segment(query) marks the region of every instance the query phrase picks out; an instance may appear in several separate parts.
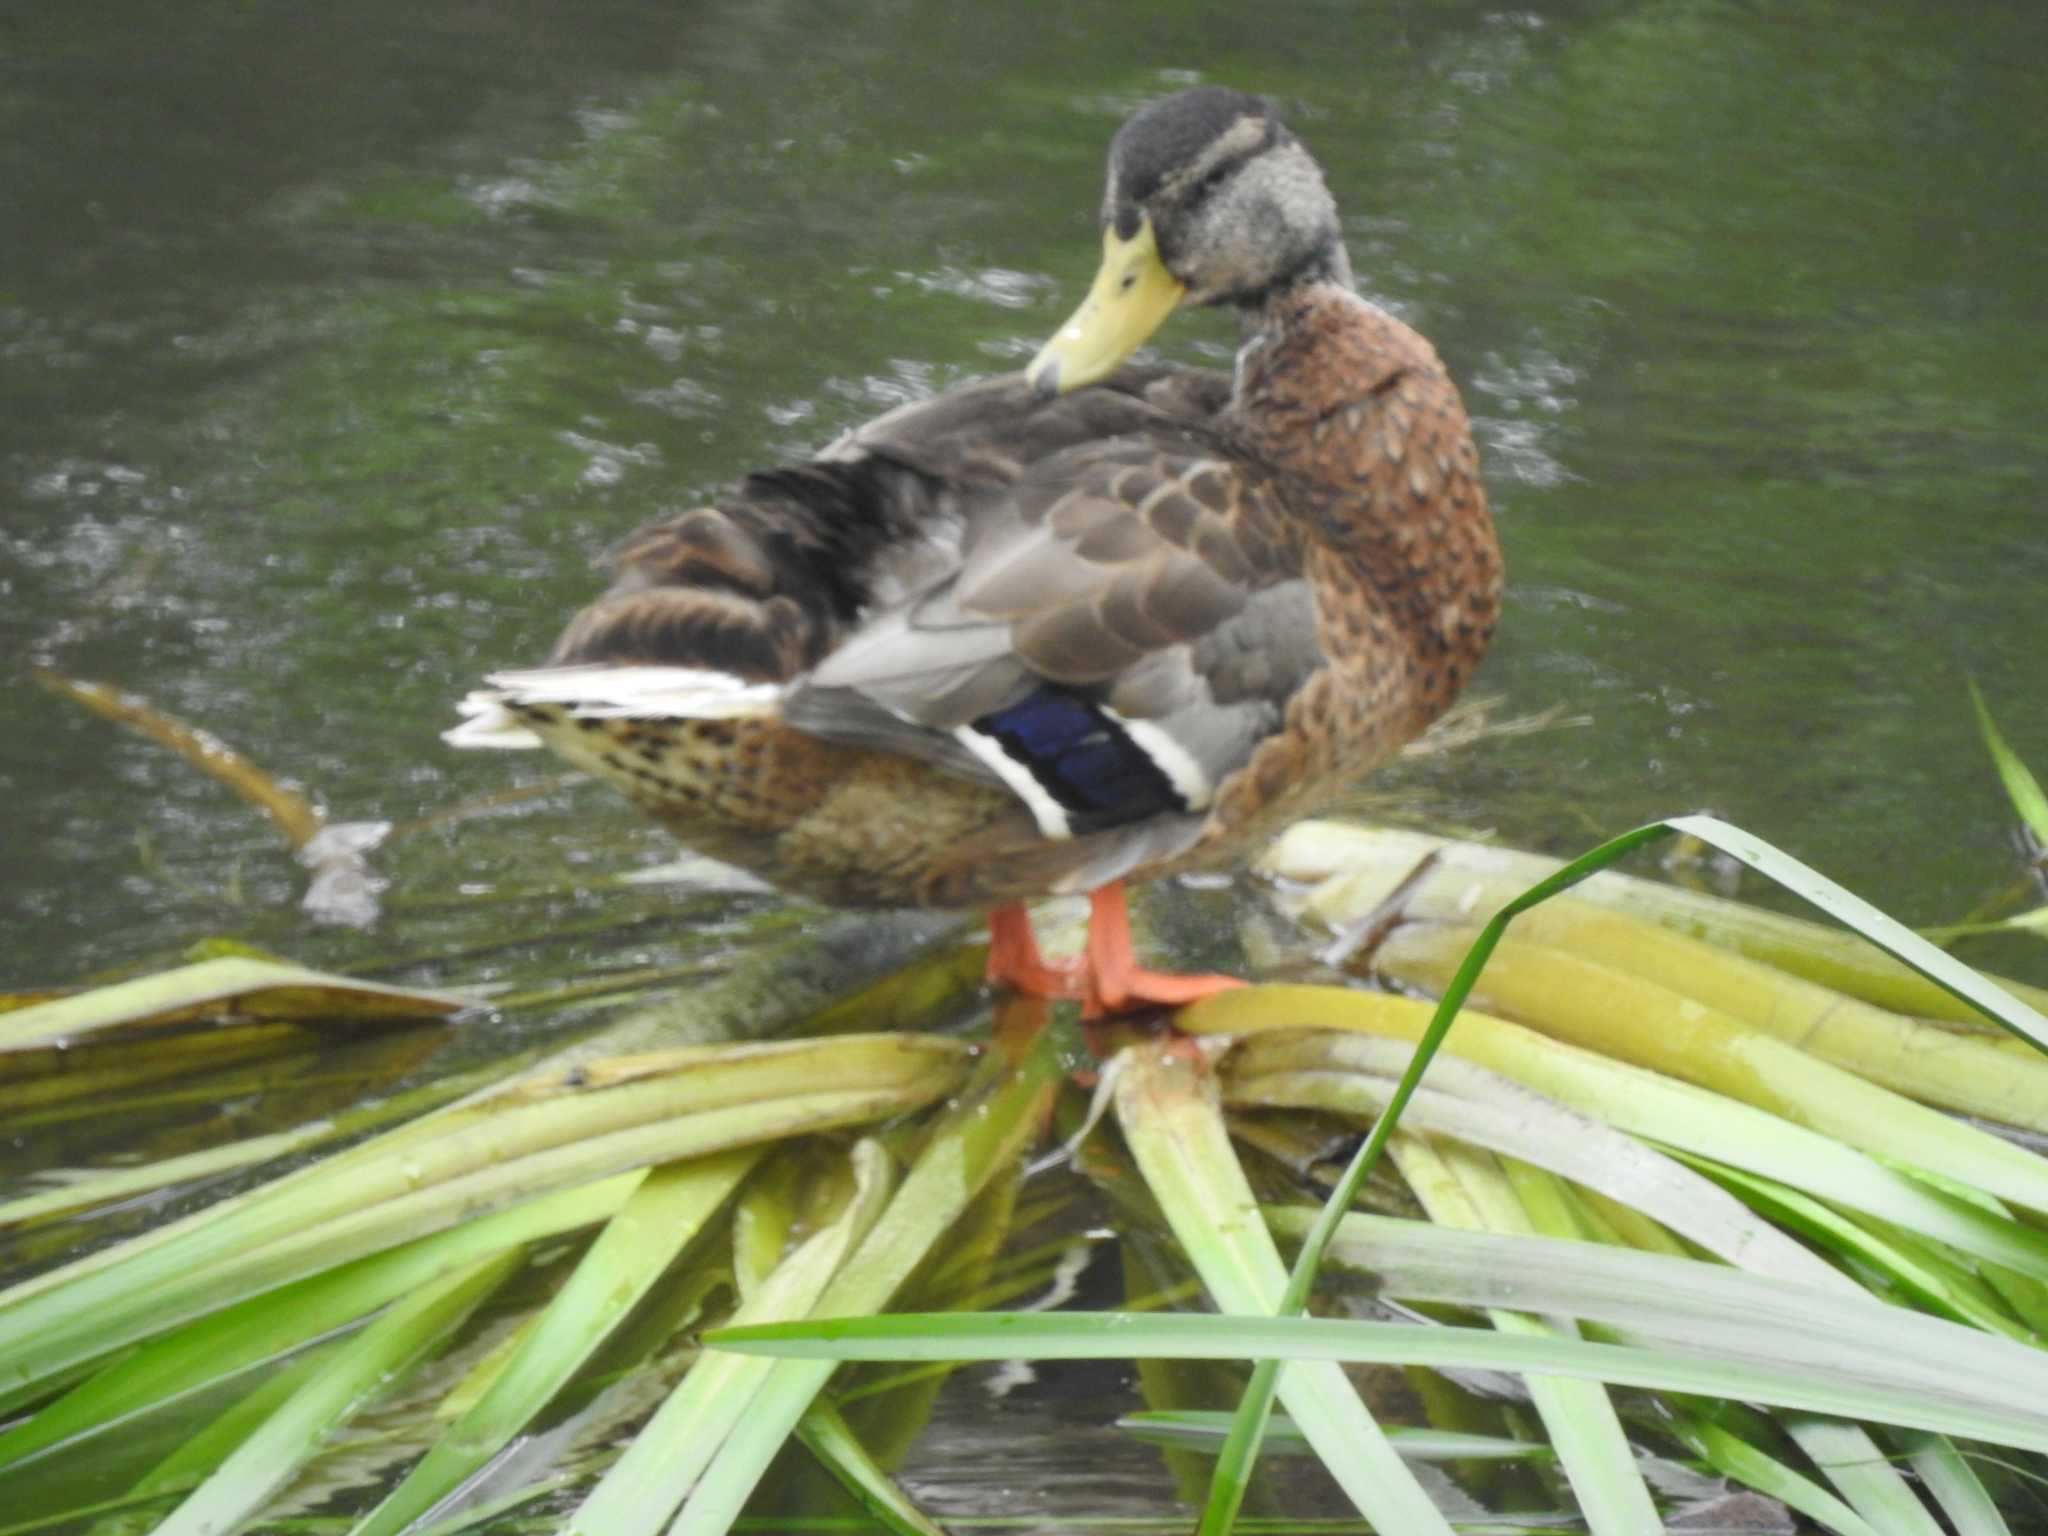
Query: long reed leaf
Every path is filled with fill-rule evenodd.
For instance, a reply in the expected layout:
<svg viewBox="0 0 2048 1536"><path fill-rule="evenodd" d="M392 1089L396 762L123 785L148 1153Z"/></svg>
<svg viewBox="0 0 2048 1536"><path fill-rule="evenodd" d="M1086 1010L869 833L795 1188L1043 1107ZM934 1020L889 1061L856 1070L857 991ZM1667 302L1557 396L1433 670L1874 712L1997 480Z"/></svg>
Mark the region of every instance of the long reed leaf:
<svg viewBox="0 0 2048 1536"><path fill-rule="evenodd" d="M717 1354L701 1355L680 1384L577 1510L566 1531L597 1536L645 1536L665 1526L729 1435L748 1432L749 1404L773 1369L772 1363ZM806 1316L854 1247L869 1233L895 1186L893 1166L878 1143L866 1139L853 1149L853 1196L835 1219L809 1236L760 1281L735 1315L735 1321Z"/></svg>
<svg viewBox="0 0 2048 1536"><path fill-rule="evenodd" d="M1952 1197L1837 1142L1749 1106L1468 1010L1449 1035L1446 1048L1579 1111L1639 1137L1792 1183L2023 1273L2048 1279L2048 1235ZM1368 1031L1394 1039L1419 1039L1433 1009L1410 1000L1335 988L1266 986L1221 994L1182 1009L1177 1021L1191 1032ZM1370 1088L1362 1078L1333 1090L1360 1096L1360 1113L1371 1113ZM1243 1050L1248 1063L1274 1047L1254 1039ZM1544 1165L1542 1153L1515 1147L1514 1154ZM1330 1048L1339 1054L1347 1048L1339 1037Z"/></svg>
<svg viewBox="0 0 2048 1536"><path fill-rule="evenodd" d="M1531 1373L1524 1381L1590 1530L1597 1536L1619 1536L1654 1528L1659 1517L1611 1401L1598 1383ZM1434 1222L1451 1228L1526 1236L1534 1223L1493 1154L1398 1131L1389 1145L1405 1179ZM1536 1337L1578 1337L1574 1326L1567 1317L1540 1317L1527 1308L1490 1307L1487 1317L1501 1332Z"/></svg>
<svg viewBox="0 0 2048 1536"><path fill-rule="evenodd" d="M1575 887L1574 898L1636 915L1901 1014L1979 1024L1983 1013L1853 933L1755 906L1605 869ZM1413 871L1420 860L1434 854L1440 867L1422 885L1423 917L1470 921L1495 911L1524 890L1561 873L1565 865L1545 856L1393 830L1310 820L1291 827L1260 860L1261 869L1290 881L1340 881L1359 869L1370 869L1379 891ZM2048 990L1998 977L1995 984L2040 1012L2048 1009ZM1441 893L1442 906L1428 906L1432 891Z"/></svg>
<svg viewBox="0 0 2048 1536"><path fill-rule="evenodd" d="M878 1222L835 1276L813 1309L815 1316L859 1316L879 1311L998 1173L1014 1167L1024 1147L1038 1133L1062 1068L1047 1030L1013 1071L995 1069L958 1097L946 1116L929 1132L912 1167ZM720 1536L731 1526L774 1455L833 1372L831 1360L779 1361L756 1395L744 1444L728 1443L692 1493L673 1529L674 1536Z"/></svg>
<svg viewBox="0 0 2048 1536"><path fill-rule="evenodd" d="M475 1000L461 995L389 986L244 956L204 961L0 1014L0 1050L12 1051L109 1030L168 1025L220 1011L244 1018L384 1024L445 1016L476 1006Z"/></svg>
<svg viewBox="0 0 2048 1536"><path fill-rule="evenodd" d="M944 1536L942 1529L914 1505L898 1484L869 1455L836 1407L825 1398L815 1401L798 1425L798 1434L803 1443L875 1521L898 1536Z"/></svg>
<svg viewBox="0 0 2048 1536"><path fill-rule="evenodd" d="M1971 681L1969 691L1980 732L2013 808L2039 844L2048 846L2048 795L2026 765L2012 750L1999 730L1979 689Z"/></svg>
<svg viewBox="0 0 2048 1536"><path fill-rule="evenodd" d="M1813 1412L1919 1428L2031 1450L2048 1450L2048 1402L2039 1399L2018 1408L1989 1401L1972 1381L1954 1379L1939 1397L1892 1378L1883 1358L1818 1370L1810 1361L1791 1368L1773 1362L1725 1360L1686 1351L1556 1339L1519 1338L1466 1328L1325 1319L1198 1315L990 1313L967 1319L945 1314L911 1314L711 1331L703 1341L721 1350L779 1355L811 1361L1158 1358L1162 1359L1262 1358L1552 1373L1622 1385L1762 1402Z"/></svg>
<svg viewBox="0 0 2048 1536"><path fill-rule="evenodd" d="M651 1170L610 1220L560 1291L521 1339L516 1352L482 1395L408 1473L396 1489L354 1527L355 1536L394 1536L425 1514L483 1466L539 1412L661 1276L682 1248L696 1237L758 1160L761 1149L748 1148Z"/></svg>
<svg viewBox="0 0 2048 1536"><path fill-rule="evenodd" d="M1115 1102L1121 1129L1143 1176L1213 1300L1225 1313L1267 1317L1283 1303L1288 1275L1257 1213L1256 1202L1230 1147L1211 1076L1184 1044L1132 1047L1114 1061ZM1419 1533L1450 1530L1445 1518L1400 1459L1342 1371L1329 1365L1286 1365L1279 1372L1274 1391L1358 1509L1377 1529Z"/></svg>
<svg viewBox="0 0 2048 1536"><path fill-rule="evenodd" d="M0 1468L46 1454L86 1435L116 1430L127 1421L197 1393L358 1320L397 1299L507 1249L607 1218L625 1199L641 1175L632 1173L550 1195L321 1273L241 1303L127 1353L58 1400L0 1435Z"/></svg>
<svg viewBox="0 0 2048 1536"><path fill-rule="evenodd" d="M453 1274L398 1303L343 1348L225 1460L214 1473L157 1528L154 1536L212 1536L234 1528L254 1513L314 1451L325 1432L434 1350L524 1261L523 1251L512 1250Z"/></svg>
<svg viewBox="0 0 2048 1536"><path fill-rule="evenodd" d="M1678 1435L1689 1443L1712 1470L1772 1498L1841 1536L1882 1536L1880 1530L1833 1493L1775 1457L1712 1420L1696 1414L1680 1414L1674 1422Z"/></svg>

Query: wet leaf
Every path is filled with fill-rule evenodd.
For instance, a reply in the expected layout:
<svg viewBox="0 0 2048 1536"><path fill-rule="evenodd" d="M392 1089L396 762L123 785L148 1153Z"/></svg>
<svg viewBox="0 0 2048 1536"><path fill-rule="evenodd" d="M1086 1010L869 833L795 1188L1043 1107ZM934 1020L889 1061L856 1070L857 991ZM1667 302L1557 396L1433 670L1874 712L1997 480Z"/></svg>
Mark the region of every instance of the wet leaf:
<svg viewBox="0 0 2048 1536"><path fill-rule="evenodd" d="M105 1031L160 1027L205 1017L320 1023L387 1024L449 1015L476 1004L460 994L393 987L262 960L221 957L16 1010L0 1018L0 1052L67 1041Z"/></svg>

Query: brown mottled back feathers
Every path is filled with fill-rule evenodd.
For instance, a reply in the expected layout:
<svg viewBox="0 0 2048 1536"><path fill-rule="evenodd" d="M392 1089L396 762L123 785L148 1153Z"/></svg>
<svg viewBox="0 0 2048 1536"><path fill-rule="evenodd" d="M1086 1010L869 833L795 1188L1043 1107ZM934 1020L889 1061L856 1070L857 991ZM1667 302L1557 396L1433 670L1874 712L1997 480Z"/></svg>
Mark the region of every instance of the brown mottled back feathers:
<svg viewBox="0 0 2048 1536"><path fill-rule="evenodd" d="M648 523L610 553L615 575L609 590L572 619L549 657L553 664L604 662L701 666L757 680L786 680L829 655L864 615L945 575L990 526L1064 505L1067 518L1085 514L1071 492L1091 473L1090 449L1105 439L1124 441L1150 459L1150 437L1201 442L1213 413L1229 399L1229 379L1199 371L1130 368L1099 389L1043 403L1015 376L982 381L891 413L854 431L807 464L749 475L732 498ZM1093 502L1097 522L1119 508L1115 497ZM1099 539L1089 558L1108 553Z"/></svg>

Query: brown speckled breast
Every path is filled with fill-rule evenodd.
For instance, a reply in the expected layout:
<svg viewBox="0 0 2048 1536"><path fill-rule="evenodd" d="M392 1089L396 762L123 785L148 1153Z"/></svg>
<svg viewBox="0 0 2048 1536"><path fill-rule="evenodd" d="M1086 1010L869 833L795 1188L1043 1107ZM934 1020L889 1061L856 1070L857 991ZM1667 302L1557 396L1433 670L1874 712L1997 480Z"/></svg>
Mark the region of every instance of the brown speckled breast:
<svg viewBox="0 0 2048 1536"><path fill-rule="evenodd" d="M1327 285L1283 295L1268 308L1261 338L1242 357L1235 428L1243 455L1270 471L1275 498L1302 538L1326 664L1289 702L1284 731L1260 745L1247 767L1220 786L1208 836L1180 865L1216 861L1336 796L1417 735L1454 700L1486 652L1497 619L1505 572L1462 400L1428 341L1401 321L1339 287Z"/></svg>

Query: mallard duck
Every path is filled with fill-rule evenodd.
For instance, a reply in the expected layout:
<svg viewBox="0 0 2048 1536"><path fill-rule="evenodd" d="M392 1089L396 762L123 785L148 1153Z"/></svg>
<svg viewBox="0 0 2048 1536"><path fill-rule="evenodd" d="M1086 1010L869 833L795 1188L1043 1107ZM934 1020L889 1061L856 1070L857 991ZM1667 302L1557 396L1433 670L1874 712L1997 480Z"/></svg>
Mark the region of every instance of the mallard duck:
<svg viewBox="0 0 2048 1536"><path fill-rule="evenodd" d="M1465 411L1426 339L1355 294L1335 207L1317 162L1260 97L1204 86L1144 105L1114 135L1101 208L1102 263L1087 298L1024 372L968 384L890 412L842 437L809 461L750 474L726 499L642 526L615 551L612 586L570 621L543 669L495 673L447 738L457 746L544 746L616 786L687 845L806 897L844 906L988 909L991 980L1049 996L1083 996L1089 1014L1190 999L1235 982L1144 971L1131 956L1124 883L1223 863L1353 783L1422 730L1465 685L1494 631L1504 573ZM1233 373L1125 362L1178 307L1233 306L1245 336ZM1092 894L1090 939L1080 962L1062 966L1041 959L1022 902L1061 891Z"/></svg>

